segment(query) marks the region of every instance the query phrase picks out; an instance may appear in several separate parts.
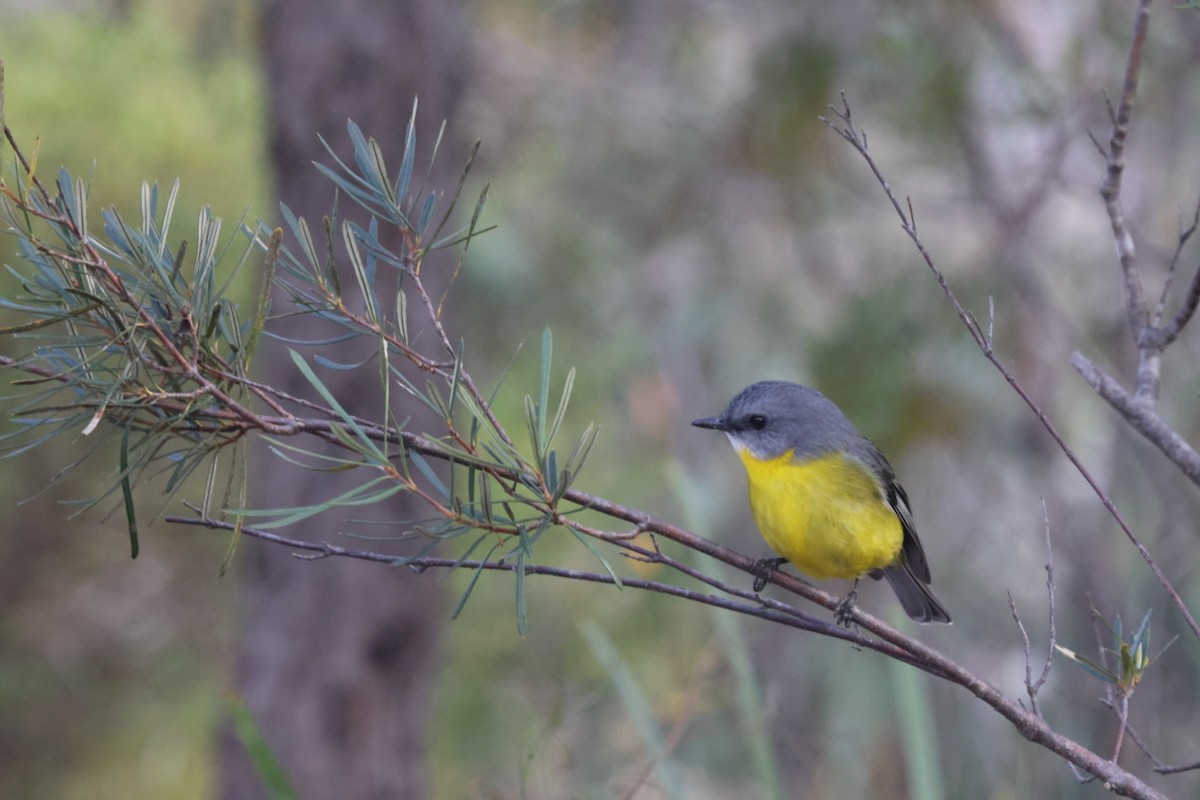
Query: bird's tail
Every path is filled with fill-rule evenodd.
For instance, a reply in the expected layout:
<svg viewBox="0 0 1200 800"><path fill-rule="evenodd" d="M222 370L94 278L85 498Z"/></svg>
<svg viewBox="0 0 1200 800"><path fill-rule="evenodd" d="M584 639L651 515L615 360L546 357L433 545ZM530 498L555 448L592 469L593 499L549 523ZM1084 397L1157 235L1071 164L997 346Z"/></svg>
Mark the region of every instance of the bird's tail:
<svg viewBox="0 0 1200 800"><path fill-rule="evenodd" d="M882 569L883 575L891 586L909 617L923 623L933 622L950 623L951 618L947 611L933 595L927 585L914 575L907 563L899 563Z"/></svg>

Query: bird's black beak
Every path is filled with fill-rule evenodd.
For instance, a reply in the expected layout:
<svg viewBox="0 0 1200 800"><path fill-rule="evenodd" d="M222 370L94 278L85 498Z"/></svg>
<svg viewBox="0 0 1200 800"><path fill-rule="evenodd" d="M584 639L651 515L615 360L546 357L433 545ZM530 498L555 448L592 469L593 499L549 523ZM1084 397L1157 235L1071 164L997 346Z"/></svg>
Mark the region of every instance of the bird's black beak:
<svg viewBox="0 0 1200 800"><path fill-rule="evenodd" d="M728 430L727 422L721 417L709 417L694 420L690 423L694 426L701 428L710 429L724 432Z"/></svg>

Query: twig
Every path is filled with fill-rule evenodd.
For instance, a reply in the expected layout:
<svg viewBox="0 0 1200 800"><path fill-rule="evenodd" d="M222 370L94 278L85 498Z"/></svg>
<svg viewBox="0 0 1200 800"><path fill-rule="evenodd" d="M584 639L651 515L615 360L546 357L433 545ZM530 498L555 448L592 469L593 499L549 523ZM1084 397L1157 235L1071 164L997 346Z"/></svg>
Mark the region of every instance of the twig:
<svg viewBox="0 0 1200 800"><path fill-rule="evenodd" d="M1144 755L1151 761L1154 771L1159 774L1173 774L1200 769L1200 760L1178 765L1167 765L1156 756L1143 741L1131 724L1127 729L1127 733Z"/></svg>
<svg viewBox="0 0 1200 800"><path fill-rule="evenodd" d="M1195 484L1200 487L1200 454L1161 417L1155 411L1150 403L1136 395L1132 395L1113 378L1102 371L1080 353L1076 352L1071 355L1071 364L1081 377L1126 420L1133 429L1153 444Z"/></svg>
<svg viewBox="0 0 1200 800"><path fill-rule="evenodd" d="M1047 553L1045 568L1047 575L1047 584L1049 639L1046 658L1037 681L1032 678L1032 668L1030 639L1017 611L1011 592L1008 593L1010 610L1022 636L1025 660L1025 686L1032 712L1040 717L1041 713L1037 695L1048 679L1052 666L1053 654L1056 644L1056 628L1054 606L1054 592L1053 561L1049 520L1044 498L1041 502Z"/></svg>
<svg viewBox="0 0 1200 800"><path fill-rule="evenodd" d="M238 528L235 523L197 517L166 516L164 520L170 523L232 532L273 544L313 554L309 556L299 556L310 560L314 558L340 557L398 566L407 566L418 572L433 568L516 572L515 561L483 561L423 556L410 558L378 552L343 547L325 542L307 542L249 526ZM807 631L822 633L846 640L856 646L877 651L904 660L909 660L903 652L883 642L842 627L823 622L781 603L765 604L752 597L746 603L658 581L623 577L620 581L621 586L664 594L729 610ZM524 570L525 575L539 575L593 583L616 585L616 580L612 575L538 564L525 563ZM705 582L725 593L742 599L748 594L707 577ZM679 562L667 560L662 562L674 568Z"/></svg>
<svg viewBox="0 0 1200 800"><path fill-rule="evenodd" d="M1106 160L1106 177L1100 189L1110 221L1113 236L1125 281L1127 311L1131 332L1139 350L1139 362L1136 395L1152 400L1157 398L1160 380L1161 350L1149 341L1150 319L1142 285L1141 268L1137 258L1134 240L1127 227L1120 197L1124 167L1124 156L1138 83L1149 19L1150 0L1140 0L1134 23L1134 31L1125 70L1120 98L1115 111L1109 106L1112 129L1107 149L1104 153Z"/></svg>
<svg viewBox="0 0 1200 800"><path fill-rule="evenodd" d="M1118 693L1117 712L1119 720L1119 725L1111 759L1114 763L1118 761L1120 754L1128 722L1129 698L1128 694L1124 692Z"/></svg>
<svg viewBox="0 0 1200 800"><path fill-rule="evenodd" d="M1169 293L1178 272L1178 264L1185 246L1200 226L1200 199L1197 200L1189 226L1184 229L1181 218L1176 245L1168 266L1168 273L1152 318L1152 324L1159 329L1160 344L1164 347L1171 344L1191 318L1200 302L1200 266L1194 274L1182 307L1165 327L1161 325Z"/></svg>

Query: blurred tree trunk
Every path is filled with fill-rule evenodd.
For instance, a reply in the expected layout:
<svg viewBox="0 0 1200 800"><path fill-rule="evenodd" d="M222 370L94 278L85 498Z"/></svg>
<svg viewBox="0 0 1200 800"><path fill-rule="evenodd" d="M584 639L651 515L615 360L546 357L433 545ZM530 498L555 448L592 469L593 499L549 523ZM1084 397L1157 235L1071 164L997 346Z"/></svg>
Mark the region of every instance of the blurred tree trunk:
<svg viewBox="0 0 1200 800"><path fill-rule="evenodd" d="M444 608L433 576L343 560L303 561L280 548L245 541L237 558L243 582L242 627L236 655L235 683L301 796L315 798L419 798L427 795L423 758ZM328 159L318 140L318 132L349 161L346 118L353 118L398 164L413 97L419 96L417 164L428 159L441 120L451 117L468 77L469 41L460 5L439 0L269 0L262 11L262 45L270 102L271 155L276 166L278 195L319 234L321 218L333 210L333 184L317 172L311 161ZM306 505L349 486L321 473L303 473L261 453L251 481L259 507ZM266 796L240 745L227 730L221 745L223 797L239 800ZM380 416L375 368L369 364L360 371L322 375L339 397L359 399L355 412ZM264 341L262 380L300 396L312 392L280 347ZM291 532L301 538L330 541L346 528L342 516L370 516L357 510L333 518L326 514ZM452 190L465 150L445 147L431 185ZM421 515L403 496L374 511L375 519L401 520ZM273 328L291 336L315 338L314 321L299 316ZM364 532L392 536L398 529L376 526ZM337 210L343 215L353 210L344 197ZM273 311L285 310L284 298L278 298Z"/></svg>

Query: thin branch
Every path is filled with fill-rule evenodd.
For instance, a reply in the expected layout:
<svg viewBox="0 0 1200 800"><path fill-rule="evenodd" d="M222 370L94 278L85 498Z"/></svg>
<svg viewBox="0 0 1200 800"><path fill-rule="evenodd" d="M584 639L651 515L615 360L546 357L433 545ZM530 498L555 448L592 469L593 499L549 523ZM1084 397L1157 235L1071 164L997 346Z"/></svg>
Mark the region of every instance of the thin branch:
<svg viewBox="0 0 1200 800"><path fill-rule="evenodd" d="M1168 271L1151 323L1158 329L1159 345L1164 348L1174 340L1190 320L1200 302L1200 266L1194 274L1182 307L1165 327L1161 326L1168 296L1178 272L1179 261L1188 242L1200 226L1200 199L1194 207L1191 223L1184 229L1181 219L1175 248L1168 265Z"/></svg>
<svg viewBox="0 0 1200 800"><path fill-rule="evenodd" d="M1048 634L1049 638L1046 657L1041 674L1031 690L1036 694L1048 679L1052 665L1053 654L1055 650L1057 636L1055 610L1055 591L1053 553L1050 525L1044 497L1041 501L1046 549L1046 560L1045 567L1046 575Z"/></svg>
<svg viewBox="0 0 1200 800"><path fill-rule="evenodd" d="M880 639L876 639L842 628L838 637L857 645L896 657L966 689L1008 719L1025 739L1040 745L1101 780L1114 794L1146 800L1166 800L1165 796L1115 764L1051 729L1046 722L994 687L936 651L896 631L875 618L859 611L854 622ZM622 577L622 586L678 597L816 633L828 633L826 623L811 624L809 616L776 601L744 602L656 581ZM243 535L324 557L344 557L395 565L407 565L416 570L459 567L516 572L515 562L474 561L429 557L404 558L393 555L340 547L332 544L300 541L246 526L239 531ZM692 539L707 543L709 551L736 566L749 567L754 561L640 512L595 498L590 507L614 512L613 516L631 521L635 518L646 524L647 530L681 540ZM612 575L525 563L525 574L615 585ZM170 516L166 522L229 531L238 531L236 524L202 518ZM778 572L776 579L780 586L790 590L807 584ZM896 644L901 653L891 653L886 643ZM728 592L737 595L740 590L728 586Z"/></svg>
<svg viewBox="0 0 1200 800"><path fill-rule="evenodd" d="M1119 721L1119 725L1111 759L1114 763L1118 761L1123 743L1128 723L1129 697L1127 693L1121 692L1118 697L1117 706L1117 712Z"/></svg>
<svg viewBox="0 0 1200 800"><path fill-rule="evenodd" d="M233 532L268 543L314 554L317 558L340 557L396 566L406 566L417 572L433 569L456 569L516 572L516 561L481 561L425 556L409 558L390 554L342 547L325 542L309 542L287 537L249 526L239 527L234 523L197 517L166 516L164 520L170 523ZM621 586L669 595L778 623L802 630L836 636L858 647L874 650L903 659L905 654L883 643L850 630L819 621L797 610L778 603L768 606L753 598L746 603L658 581L623 577L620 581ZM612 575L546 565L526 563L523 570L526 575L540 575L584 582L617 585ZM723 587L721 591L742 598L745 594L731 587ZM708 583L716 587L725 586L708 578Z"/></svg>
<svg viewBox="0 0 1200 800"><path fill-rule="evenodd" d="M1056 628L1054 608L1054 591L1053 562L1050 533L1050 526L1044 497L1041 502L1047 553L1045 566L1047 580L1049 639L1046 657L1040 674L1036 681L1032 678L1032 665L1030 640L1016 608L1011 592L1008 592L1010 611L1022 637L1025 661L1025 686L1032 712L1040 717L1041 713L1038 698L1038 693L1047 681L1052 667L1053 654L1056 646Z"/></svg>
<svg viewBox="0 0 1200 800"><path fill-rule="evenodd" d="M1106 178L1100 189L1110 221L1113 237L1125 280L1127 312L1132 335L1140 350L1143 346L1150 323L1134 241L1127 227L1120 198L1124 168L1124 153L1129 131L1149 20L1150 0L1140 0L1134 24L1133 39L1129 50L1119 102L1115 110L1110 108L1112 127L1110 138L1105 155L1107 166ZM1158 389L1157 377L1139 363L1138 394L1156 398ZM1146 352L1140 361L1145 361Z"/></svg>
<svg viewBox="0 0 1200 800"><path fill-rule="evenodd" d="M1154 410L1150 403L1128 392L1113 378L1102 371L1080 353L1076 352L1071 355L1072 366L1089 385L1120 414L1129 425L1156 447L1194 483L1200 487L1200 454L1161 417Z"/></svg>
<svg viewBox="0 0 1200 800"><path fill-rule="evenodd" d="M1025 665L1025 684L1026 692L1030 699L1030 710L1039 717L1042 717L1037 697L1037 690L1034 686L1032 675L1031 646L1030 638L1018 612L1011 590L1006 592L1012 618L1017 626L1022 639Z"/></svg>
<svg viewBox="0 0 1200 800"><path fill-rule="evenodd" d="M1149 748L1137 733L1133 726L1127 725L1127 733L1144 755L1151 761L1154 771L1159 774L1175 774L1200 769L1200 760L1178 765L1169 765L1160 760Z"/></svg>

